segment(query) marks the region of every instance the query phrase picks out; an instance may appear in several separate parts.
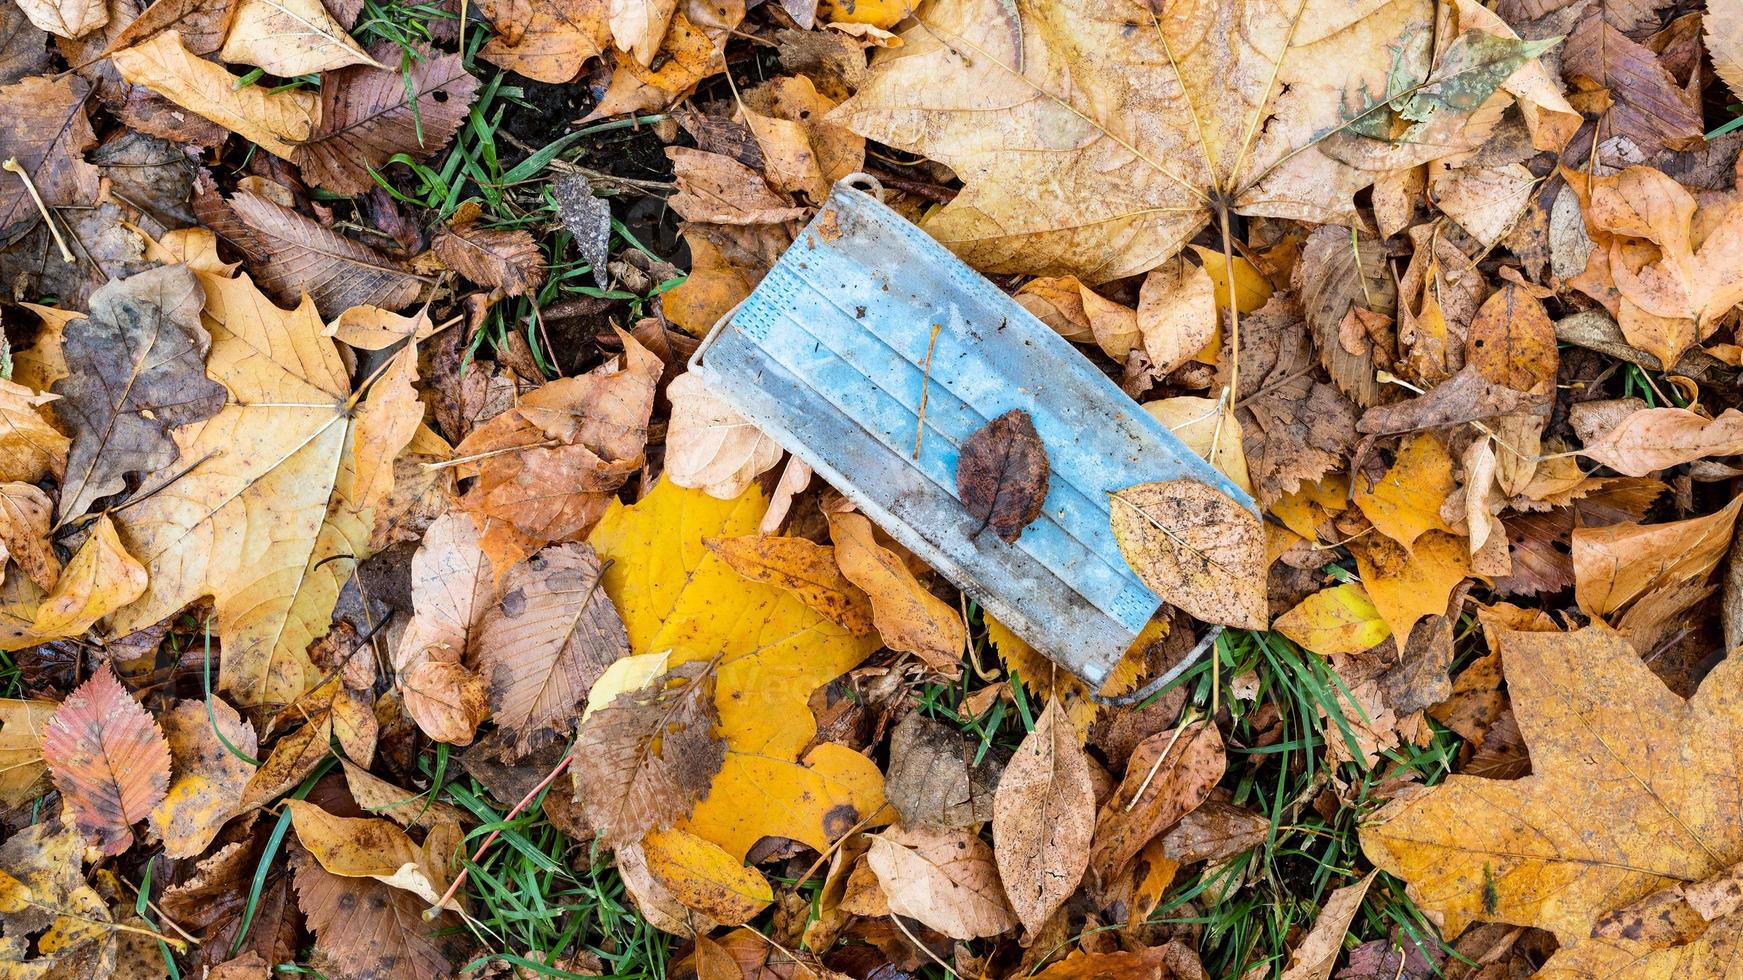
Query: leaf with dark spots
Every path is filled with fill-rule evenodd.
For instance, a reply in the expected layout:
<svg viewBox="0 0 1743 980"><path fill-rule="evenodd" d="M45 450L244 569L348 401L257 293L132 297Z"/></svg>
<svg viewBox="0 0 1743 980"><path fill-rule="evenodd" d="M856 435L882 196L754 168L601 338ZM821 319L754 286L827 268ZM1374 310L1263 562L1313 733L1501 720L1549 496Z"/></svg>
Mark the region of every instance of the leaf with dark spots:
<svg viewBox="0 0 1743 980"><path fill-rule="evenodd" d="M224 406L227 389L205 376L205 360L211 337L199 321L206 294L187 265L160 267L103 286L92 295L90 316L66 324L64 351L69 374L54 385L56 417L74 434L60 500L61 522L86 513L97 499L122 491L127 473L151 473L172 465L179 455L169 430L211 417Z"/></svg>
<svg viewBox="0 0 1743 980"><path fill-rule="evenodd" d="M296 897L315 935L315 948L333 958L348 976L398 980L452 975L464 954L458 918L446 910L428 922L423 917L426 903L414 894L369 878L347 878L327 872L314 859L303 859L295 874Z"/></svg>
<svg viewBox="0 0 1743 980"><path fill-rule="evenodd" d="M1004 541L1014 544L1026 526L1039 516L1051 477L1049 460L1029 414L1019 408L1000 415L969 437L961 447L956 476L959 497L968 512L982 522L974 534L989 527Z"/></svg>
<svg viewBox="0 0 1743 980"><path fill-rule="evenodd" d="M42 737L42 753L55 784L73 811L79 830L105 854L119 855L133 843L130 825L144 818L167 793L171 755L163 735L148 712L123 688L107 664L71 694L50 719Z"/></svg>
<svg viewBox="0 0 1743 980"><path fill-rule="evenodd" d="M591 547L583 542L551 546L510 571L504 579L504 598L485 614L479 634L480 670L487 678L491 709L498 726L514 734L516 755L523 754L546 736L570 732L589 689L610 663L630 652L625 629L607 593L600 587L601 563Z"/></svg>
<svg viewBox="0 0 1743 980"><path fill-rule="evenodd" d="M584 811L602 838L619 843L636 840L649 830L663 829L685 815L706 792L725 761L726 746L712 734L720 719L715 703L715 675L712 663L693 661L678 666L637 691L623 693L592 711L580 730L573 753L573 780Z"/></svg>

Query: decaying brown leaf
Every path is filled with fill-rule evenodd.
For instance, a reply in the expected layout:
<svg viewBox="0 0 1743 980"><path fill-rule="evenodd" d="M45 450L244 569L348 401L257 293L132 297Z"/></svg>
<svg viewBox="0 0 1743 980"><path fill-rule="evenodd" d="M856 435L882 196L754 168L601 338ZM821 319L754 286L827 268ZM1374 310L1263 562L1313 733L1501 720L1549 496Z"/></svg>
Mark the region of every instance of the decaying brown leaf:
<svg viewBox="0 0 1743 980"><path fill-rule="evenodd" d="M193 272L185 266L167 266L103 286L90 296L90 315L67 324L64 349L69 375L56 384L56 415L74 435L61 492L60 515L63 522L86 513L95 500L122 490L127 473L154 473L174 463L177 455L169 430L208 418L224 406L226 389L206 377L203 364L211 341L198 319L205 295Z"/></svg>
<svg viewBox="0 0 1743 980"><path fill-rule="evenodd" d="M501 597L482 617L477 633L481 670L488 682L492 713L498 726L514 734L516 751L523 754L540 741L571 731L588 690L612 662L630 651L624 627L601 584L602 565L591 547L583 542L548 547L509 571L502 584Z"/></svg>
<svg viewBox="0 0 1743 980"><path fill-rule="evenodd" d="M99 171L84 160L82 154L96 143L85 109L90 87L74 75L55 78L34 76L0 88L0 160L15 159L47 206L95 204ZM12 244L38 223L41 216L21 176L8 172L0 182L0 246ZM70 0L68 7L87 6L82 0ZM32 4L54 10L49 3Z"/></svg>
<svg viewBox="0 0 1743 980"><path fill-rule="evenodd" d="M1088 862L1092 880L1100 889L1108 888L1147 843L1170 828L1204 801L1223 773L1226 764L1222 739L1214 724L1195 722L1150 736L1133 751L1118 789L1100 806Z"/></svg>
<svg viewBox="0 0 1743 980"><path fill-rule="evenodd" d="M544 282L546 274L538 244L528 231L484 228L480 209L476 203L469 203L458 211L432 242L432 250L443 263L475 283L500 289L508 296L520 296L535 290Z"/></svg>
<svg viewBox="0 0 1743 980"><path fill-rule="evenodd" d="M993 830L994 854L1006 895L1028 935L1037 935L1048 918L1076 889L1089 863L1089 847L1095 824L1095 797L1087 760L1073 728L1058 700L1049 699L1032 732L1025 738L1001 778L994 803Z"/></svg>
<svg viewBox="0 0 1743 980"><path fill-rule="evenodd" d="M1025 527L1039 517L1049 484L1050 467L1046 451L1027 412L1015 408L995 418L972 434L960 447L956 475L958 497L969 514L980 521L974 535L990 527L1004 542L1015 543Z"/></svg>
<svg viewBox="0 0 1743 980"><path fill-rule="evenodd" d="M261 287L289 303L307 294L323 316L332 317L355 306L374 306L395 311L411 304L422 290L423 281L386 256L364 244L334 232L298 212L247 191L239 191L227 200L239 220L258 241L262 254L251 267L259 274Z"/></svg>
<svg viewBox="0 0 1743 980"><path fill-rule="evenodd" d="M376 186L370 173L386 166L389 158L400 153L418 159L429 157L447 145L464 120L479 82L463 68L459 55L424 51L411 58L404 74L366 65L338 69L323 76L318 120L305 141L296 146L292 158L309 182L342 193L361 194Z"/></svg>

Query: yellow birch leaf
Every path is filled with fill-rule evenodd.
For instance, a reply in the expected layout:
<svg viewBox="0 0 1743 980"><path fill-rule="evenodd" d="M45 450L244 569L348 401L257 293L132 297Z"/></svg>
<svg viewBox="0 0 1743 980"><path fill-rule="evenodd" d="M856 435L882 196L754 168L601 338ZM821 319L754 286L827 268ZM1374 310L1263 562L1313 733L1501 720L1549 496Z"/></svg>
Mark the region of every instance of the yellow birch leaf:
<svg viewBox="0 0 1743 980"><path fill-rule="evenodd" d="M177 858L196 857L202 854L228 820L240 810L241 793L257 768L228 750L220 740L219 733L241 752L252 755L257 751L257 738L251 723L224 701L215 697L210 700L210 718L207 702L183 700L158 718L171 752L175 777L166 795L149 814L150 824L164 842L166 856Z"/></svg>
<svg viewBox="0 0 1743 980"><path fill-rule="evenodd" d="M176 31L164 31L141 44L113 53L111 62L127 82L145 87L183 108L217 124L282 158L290 159L297 145L308 138L319 114L318 94L308 89L275 90L264 85L237 86L238 79L220 65L191 54Z"/></svg>
<svg viewBox="0 0 1743 980"><path fill-rule="evenodd" d="M1392 634L1373 602L1360 586L1345 583L1322 590L1308 597L1273 623L1272 628L1304 648L1324 656L1359 653L1373 647Z"/></svg>
<svg viewBox="0 0 1743 980"><path fill-rule="evenodd" d="M681 829L649 831L642 843L649 871L682 905L701 913L723 925L739 925L752 919L773 901L773 893L768 881L757 871L709 841Z"/></svg>

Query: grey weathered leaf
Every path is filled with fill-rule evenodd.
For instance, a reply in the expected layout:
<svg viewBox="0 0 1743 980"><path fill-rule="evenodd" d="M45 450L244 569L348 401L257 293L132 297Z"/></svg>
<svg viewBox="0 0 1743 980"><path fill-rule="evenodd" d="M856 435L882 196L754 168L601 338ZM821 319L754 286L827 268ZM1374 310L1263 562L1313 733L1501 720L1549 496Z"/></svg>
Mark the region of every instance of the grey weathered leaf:
<svg viewBox="0 0 1743 980"><path fill-rule="evenodd" d="M609 256L610 226L611 214L608 200L593 195L591 183L579 174L561 174L552 182L552 192L558 207L559 218L574 237L577 248L591 266L594 282L602 290L609 287L609 274L606 267Z"/></svg>
<svg viewBox="0 0 1743 980"><path fill-rule="evenodd" d="M92 294L90 316L66 324L64 349L69 375L55 383L57 417L74 433L58 509L62 523L87 511L95 500L123 490L125 473L151 473L174 463L179 455L169 430L216 415L226 402L226 388L205 376L205 360L211 338L199 320L206 293L186 265L159 267L104 286Z"/></svg>

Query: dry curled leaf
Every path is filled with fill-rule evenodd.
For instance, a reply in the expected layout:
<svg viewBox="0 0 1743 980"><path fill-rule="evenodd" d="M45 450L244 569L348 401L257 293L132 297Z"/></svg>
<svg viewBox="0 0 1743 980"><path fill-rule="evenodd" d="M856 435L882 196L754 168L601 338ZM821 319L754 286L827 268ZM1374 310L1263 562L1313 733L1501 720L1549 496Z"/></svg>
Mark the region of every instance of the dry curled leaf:
<svg viewBox="0 0 1743 980"><path fill-rule="evenodd" d="M106 854L121 854L133 843L131 824L144 819L168 791L170 752L163 735L152 717L122 686L106 664L69 695L49 721L42 735L42 753L55 783L73 811L80 832Z"/></svg>
<svg viewBox="0 0 1743 980"><path fill-rule="evenodd" d="M672 380L666 390L673 407L667 435L666 470L668 477L679 486L701 489L718 498L729 500L740 496L754 479L780 462L782 447L710 391L698 373L688 372Z"/></svg>
<svg viewBox="0 0 1743 980"><path fill-rule="evenodd" d="M1264 535L1258 518L1220 490L1188 479L1137 485L1111 493L1110 522L1124 558L1157 596L1201 620L1251 629L1262 629L1266 620Z"/></svg>
<svg viewBox="0 0 1743 980"><path fill-rule="evenodd" d="M546 272L539 246L530 233L524 230L495 229L484 227L481 210L475 202L462 207L436 236L431 247L437 258L469 280L484 286L500 289L508 296L520 296L535 291L545 280Z"/></svg>
<svg viewBox="0 0 1743 980"><path fill-rule="evenodd" d="M1127 763L1125 775L1115 793L1100 807L1089 857L1090 878L1100 889L1107 889L1147 843L1170 828L1205 801L1224 773L1226 762L1221 735L1213 724L1200 721L1152 735L1137 746Z"/></svg>
<svg viewBox="0 0 1743 980"><path fill-rule="evenodd" d="M878 633L889 648L916 655L933 669L956 670L967 642L967 629L958 610L926 590L897 553L877 542L870 521L856 513L830 515L829 524L837 561L844 576L868 596Z"/></svg>
<svg viewBox="0 0 1743 980"><path fill-rule="evenodd" d="M1049 486L1049 459L1027 411L1014 409L995 418L969 436L960 446L956 474L958 496L968 513L981 521L973 536L990 527L1004 542L1015 543L1025 527L1039 517Z"/></svg>

